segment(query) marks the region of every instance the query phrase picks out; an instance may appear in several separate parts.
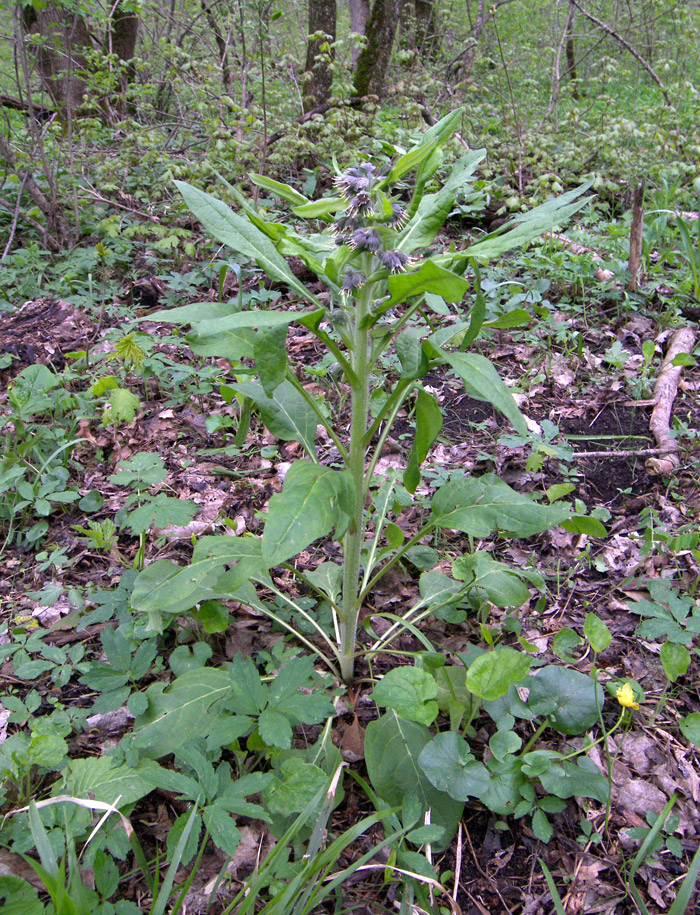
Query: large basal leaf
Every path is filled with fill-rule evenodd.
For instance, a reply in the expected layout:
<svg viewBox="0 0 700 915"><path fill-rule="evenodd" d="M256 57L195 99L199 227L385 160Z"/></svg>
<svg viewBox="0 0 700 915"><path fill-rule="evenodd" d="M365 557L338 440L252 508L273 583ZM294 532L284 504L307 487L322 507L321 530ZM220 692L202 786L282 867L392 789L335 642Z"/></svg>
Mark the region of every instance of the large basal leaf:
<svg viewBox="0 0 700 915"><path fill-rule="evenodd" d="M400 718L392 710L379 719L369 723L366 729L364 749L367 768L370 780L377 794L392 807L401 805L404 797L410 793L414 794L420 801L423 811L431 810L431 823L445 828L444 836L433 846L437 852L447 847L455 834L462 812L463 804L450 798L447 794L436 789L430 782L418 763L421 752L431 738L429 728Z"/></svg>
<svg viewBox="0 0 700 915"><path fill-rule="evenodd" d="M467 393L478 400L489 402L505 416L520 434L526 436L528 432L526 422L509 390L490 361L482 355L474 353L451 353L443 351L444 357L454 370L462 379Z"/></svg>
<svg viewBox="0 0 700 915"><path fill-rule="evenodd" d="M588 676L578 671L554 665L541 668L531 680L528 706L532 713L548 716L551 724L556 730L568 735L577 735L591 728L597 721L604 702L604 693L601 687Z"/></svg>
<svg viewBox="0 0 700 915"><path fill-rule="evenodd" d="M98 756L71 760L60 781L55 784L52 794L57 795L62 794L84 799L88 798L110 804L117 802L120 808L134 803L151 791L161 767L150 759L142 759L135 768L117 762L110 756Z"/></svg>
<svg viewBox="0 0 700 915"><path fill-rule="evenodd" d="M350 474L306 461L299 461L292 465L285 478L282 492L273 496L270 502L262 542L263 558L268 567L273 567L295 555L314 541L327 535L335 528L337 539L343 536L353 515L355 499L354 484Z"/></svg>
<svg viewBox="0 0 700 915"><path fill-rule="evenodd" d="M157 560L149 564L138 576L135 582L131 600L131 608L144 612L155 612L171 614L178 614L194 606L199 602L216 596L215 586L218 579L224 570L224 562L219 557L212 557L192 564L183 568L168 560Z"/></svg>
<svg viewBox="0 0 700 915"><path fill-rule="evenodd" d="M162 682L149 687L146 694L149 700L149 706L146 712L135 719L133 739L134 746L146 757L156 759L172 752L187 741L206 736L217 717L212 710L213 705L231 697L231 686L226 672L212 668L200 668L185 673L164 690Z"/></svg>
<svg viewBox="0 0 700 915"><path fill-rule="evenodd" d="M313 311L285 311L253 310L238 312L220 317L212 317L204 319L197 323L197 331L205 335L215 335L231 329L248 328L254 328L267 329L291 324L295 321L317 313L319 309Z"/></svg>
<svg viewBox="0 0 700 915"><path fill-rule="evenodd" d="M244 359L254 357L254 351L255 331L250 327L233 328L219 333L205 334L200 333L197 326L187 336L187 340L193 352L197 355L204 357L223 358L235 363Z"/></svg>
<svg viewBox="0 0 700 915"><path fill-rule="evenodd" d="M250 398L258 409L265 425L276 437L286 441L299 441L310 456L315 456L315 442L317 426L317 416L305 399L290 382L284 381L274 392L272 397L268 397L262 386L254 382L244 382L232 385L224 385L221 389L222 396L230 402L232 398L227 395L238 393Z"/></svg>
<svg viewBox="0 0 700 915"><path fill-rule="evenodd" d="M234 309L230 303L216 302L195 302L187 305L157 311L136 319L137 323L141 321L174 323L179 325L190 324L194 325L205 320L225 317L231 314Z"/></svg>
<svg viewBox="0 0 700 915"><path fill-rule="evenodd" d="M521 579L505 564L494 559L483 551L464 556L454 561L452 567L453 574L456 579L464 582L470 595L475 592L482 599L486 599L498 607L520 607L530 598L529 589Z"/></svg>
<svg viewBox="0 0 700 915"><path fill-rule="evenodd" d="M569 509L561 504L545 505L535 502L527 496L517 492L492 473L478 478L458 479L450 481L438 490L432 500L432 521L441 528L458 530L478 538L484 538L497 531L507 533L517 537L528 537L553 527L569 517Z"/></svg>
<svg viewBox="0 0 700 915"><path fill-rule="evenodd" d="M315 295L302 283L296 278L284 259L277 251L272 241L249 221L237 215L224 203L215 197L184 182L176 181L176 185L180 191L188 207L210 234L236 251L256 261L268 276L287 285L304 299L317 305L321 304Z"/></svg>

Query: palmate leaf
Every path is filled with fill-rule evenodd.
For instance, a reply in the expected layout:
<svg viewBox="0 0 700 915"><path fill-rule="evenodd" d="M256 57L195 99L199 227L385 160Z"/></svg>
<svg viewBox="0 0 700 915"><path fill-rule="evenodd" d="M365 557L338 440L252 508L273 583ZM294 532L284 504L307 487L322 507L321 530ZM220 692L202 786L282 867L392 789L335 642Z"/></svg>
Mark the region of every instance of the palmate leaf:
<svg viewBox="0 0 700 915"><path fill-rule="evenodd" d="M353 480L349 473L304 461L294 463L286 475L282 492L271 498L262 543L263 560L270 568L288 559L316 540L327 535L335 528L337 537L341 538L347 529L354 511L355 495Z"/></svg>
<svg viewBox="0 0 700 915"><path fill-rule="evenodd" d="M302 283L294 275L284 259L277 251L273 242L256 227L247 220L237 215L224 203L215 197L184 182L176 181L176 185L180 191L188 207L210 234L236 251L254 260L269 277L286 284L304 299L318 306L321 304L315 295Z"/></svg>
<svg viewBox="0 0 700 915"><path fill-rule="evenodd" d="M111 804L117 802L120 808L134 803L151 791L158 772L162 771L157 763L149 759L142 759L136 767L130 767L116 762L114 758L107 756L100 756L71 760L60 781L56 783L52 791L53 795L69 795L80 798L91 798L98 801Z"/></svg>

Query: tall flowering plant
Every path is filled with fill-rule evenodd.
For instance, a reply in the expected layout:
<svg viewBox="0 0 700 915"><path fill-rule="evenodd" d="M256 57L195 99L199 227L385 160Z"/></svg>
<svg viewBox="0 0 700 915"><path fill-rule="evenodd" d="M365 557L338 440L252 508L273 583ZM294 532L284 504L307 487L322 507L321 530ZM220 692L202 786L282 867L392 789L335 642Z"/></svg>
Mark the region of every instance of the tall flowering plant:
<svg viewBox="0 0 700 915"><path fill-rule="evenodd" d="M281 491L270 500L262 538L204 537L196 545L191 565L183 569L166 560L150 564L136 582L132 605L149 613L153 628L163 627L163 619L211 598L232 598L267 613L317 652L341 681L352 682L358 653L357 630L361 607L383 574L397 563L414 555L417 546L439 528L457 529L477 538L498 531L514 536L529 536L568 519L568 509L534 503L492 475L468 479L457 475L430 498L416 499L423 464L443 424L438 400L421 382L432 368L441 365L461 378L469 395L491 403L524 435L528 430L513 397L486 356L466 352L484 324L484 303L464 274L469 267L526 242L563 221L583 205L584 186L550 202L464 249L433 252L437 234L485 153L474 150L458 160L442 185L435 181L445 145L460 123L461 112L453 112L429 130L418 144L384 171L367 161L336 176L337 195L312 202L288 185L254 174L251 180L290 203L296 217L323 223L323 230L301 235L293 226L268 220L232 188L244 213L240 215L213 196L178 181L185 202L211 235L258 264L274 281L284 284L311 309L236 311L224 303L197 304L159 313L151 318L192 324L189 343L197 353L254 362L256 379L221 387L224 398L247 398L276 437L300 442L308 457L291 465ZM485 554L461 556L450 577L422 562L419 598L370 650L383 650L404 626L475 593L509 606L528 599L527 587L513 587L514 573ZM285 341L289 324L301 323L332 353L350 396L350 431L343 435L339 416L309 393L288 360ZM377 464L395 419L408 400L414 405L415 432L402 477L376 477ZM283 564L331 612L332 626L323 626L321 614L277 586L269 570ZM309 572L297 569L292 559L312 544L330 536L340 544L341 561L323 561ZM322 299L293 274L285 258L300 257L330 293ZM317 425L324 426L341 459L331 467L321 462L316 450ZM423 511L423 522L410 538L401 527L401 511L417 507ZM260 586L305 623L307 632L261 597ZM380 384L385 393L370 416L373 386ZM398 370L388 374L384 359L391 348ZM406 203L406 175L415 171L412 193ZM435 320L426 320L427 308L439 313Z"/></svg>

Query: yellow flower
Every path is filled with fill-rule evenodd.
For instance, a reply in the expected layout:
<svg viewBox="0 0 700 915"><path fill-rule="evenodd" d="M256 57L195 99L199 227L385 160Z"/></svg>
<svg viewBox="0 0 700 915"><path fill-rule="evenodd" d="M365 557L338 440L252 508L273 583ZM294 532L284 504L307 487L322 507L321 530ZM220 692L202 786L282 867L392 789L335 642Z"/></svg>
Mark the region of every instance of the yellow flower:
<svg viewBox="0 0 700 915"><path fill-rule="evenodd" d="M617 699L621 706L637 710L640 708L639 703L635 699L635 695L632 687L630 683L625 683L625 684L617 688Z"/></svg>

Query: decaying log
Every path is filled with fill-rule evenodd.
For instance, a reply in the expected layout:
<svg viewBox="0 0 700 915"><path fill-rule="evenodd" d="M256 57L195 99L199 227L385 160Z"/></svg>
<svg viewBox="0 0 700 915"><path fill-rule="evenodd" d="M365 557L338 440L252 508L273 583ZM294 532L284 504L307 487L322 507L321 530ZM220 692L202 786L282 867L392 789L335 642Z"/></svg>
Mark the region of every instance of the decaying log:
<svg viewBox="0 0 700 915"><path fill-rule="evenodd" d="M655 405L650 422L650 430L662 454L648 459L645 466L649 474L666 475L673 473L680 463L678 455L678 443L670 434L670 422L673 405L677 393L682 367L673 365L673 360L680 354L691 354L695 343L696 333L693 328L686 326L676 331L672 336L654 390Z"/></svg>

